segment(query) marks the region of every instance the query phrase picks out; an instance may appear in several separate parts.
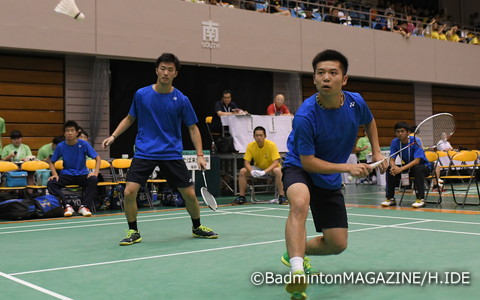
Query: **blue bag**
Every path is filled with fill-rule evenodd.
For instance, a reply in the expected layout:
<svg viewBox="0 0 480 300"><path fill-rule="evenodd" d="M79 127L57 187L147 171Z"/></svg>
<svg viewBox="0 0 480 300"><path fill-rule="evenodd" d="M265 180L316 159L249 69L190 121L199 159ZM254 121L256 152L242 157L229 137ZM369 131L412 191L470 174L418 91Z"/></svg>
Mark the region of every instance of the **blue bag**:
<svg viewBox="0 0 480 300"><path fill-rule="evenodd" d="M48 218L59 217L63 216L64 212L63 213L63 208L60 202L55 196L51 195L47 195L34 198L34 202L36 207L36 216L40 218Z"/></svg>
<svg viewBox="0 0 480 300"><path fill-rule="evenodd" d="M10 171L5 173L5 186L8 187L22 187L27 185L27 172L25 171Z"/></svg>

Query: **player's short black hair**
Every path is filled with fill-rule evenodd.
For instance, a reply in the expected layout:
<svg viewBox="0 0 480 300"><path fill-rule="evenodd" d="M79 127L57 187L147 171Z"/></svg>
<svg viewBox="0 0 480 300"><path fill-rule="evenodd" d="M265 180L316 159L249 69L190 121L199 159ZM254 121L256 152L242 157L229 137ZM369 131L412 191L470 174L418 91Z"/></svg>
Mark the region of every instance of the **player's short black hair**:
<svg viewBox="0 0 480 300"><path fill-rule="evenodd" d="M83 135L85 135L87 138L88 140L89 136L89 135L85 130L81 129L78 133L78 136Z"/></svg>
<svg viewBox="0 0 480 300"><path fill-rule="evenodd" d="M163 62L174 63L175 67L176 67L176 71L179 71L181 66L180 63L179 59L173 54L171 53L163 53L162 55L158 57L155 63L155 68L158 68L159 64Z"/></svg>
<svg viewBox="0 0 480 300"><path fill-rule="evenodd" d="M80 129L80 127L77 122L72 120L69 120L65 122L63 128L65 132L66 128L70 127L74 127L76 131L79 131Z"/></svg>
<svg viewBox="0 0 480 300"><path fill-rule="evenodd" d="M261 126L256 126L258 127L255 127L253 131L253 132L255 136L255 132L258 130L264 131L263 132L266 137L266 132L265 128Z"/></svg>
<svg viewBox="0 0 480 300"><path fill-rule="evenodd" d="M21 132L19 130L15 129L11 131L10 136L11 139L15 139L22 138L23 136Z"/></svg>
<svg viewBox="0 0 480 300"><path fill-rule="evenodd" d="M329 49L327 49L317 54L314 58L312 62L313 71L315 72L316 70L317 65L319 62L328 61L338 61L340 64L341 70L342 68L343 75L346 75L348 70L348 59L341 53L335 50Z"/></svg>
<svg viewBox="0 0 480 300"><path fill-rule="evenodd" d="M408 131L409 132L411 132L411 127L405 122L401 121L401 122L396 123L394 127L395 132L398 129L402 129L402 128Z"/></svg>

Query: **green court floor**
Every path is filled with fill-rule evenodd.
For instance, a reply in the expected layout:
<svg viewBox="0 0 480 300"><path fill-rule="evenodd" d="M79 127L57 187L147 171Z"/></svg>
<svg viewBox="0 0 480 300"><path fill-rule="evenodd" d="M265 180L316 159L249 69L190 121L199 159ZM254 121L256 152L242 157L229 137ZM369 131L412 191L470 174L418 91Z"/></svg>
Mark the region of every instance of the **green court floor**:
<svg viewBox="0 0 480 300"><path fill-rule="evenodd" d="M98 214L90 218L79 217L23 222L0 222L0 241L2 257L0 261L0 299L243 299L290 299L280 279L290 271L280 263L280 257L285 250L284 229L289 207L273 204L252 204L240 206L222 205L216 213L206 208L202 209L202 223L221 234L217 240L195 239L191 237L191 223L188 215L184 209L145 210L138 216L139 226L143 239L141 243L129 246L117 246L123 237L126 224L123 214ZM430 204L426 209L410 210L411 195L407 195L402 207L382 209L378 205L383 199L384 192L376 186L347 186L345 192L349 217L349 246L345 252L336 256L312 257L313 265L322 271L324 283L315 282L306 290L310 299L477 299L480 292L480 253L478 249L480 233L479 211L477 207L455 207L448 198L439 209ZM310 218L307 222L307 234L311 237L315 236L313 223ZM219 199L220 204L230 202L233 197ZM253 283L252 278L256 280L263 278L269 282Z"/></svg>

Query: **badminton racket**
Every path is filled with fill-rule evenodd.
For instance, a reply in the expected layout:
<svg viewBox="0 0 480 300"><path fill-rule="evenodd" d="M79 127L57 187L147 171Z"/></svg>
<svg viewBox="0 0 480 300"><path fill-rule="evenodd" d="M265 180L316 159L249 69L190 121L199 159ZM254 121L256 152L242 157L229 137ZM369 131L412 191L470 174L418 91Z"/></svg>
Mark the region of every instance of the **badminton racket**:
<svg viewBox="0 0 480 300"><path fill-rule="evenodd" d="M204 201L207 205L208 207L214 211L218 210L217 209L217 203L214 197L208 190L208 188L204 170L202 170L202 172L204 183L205 186L201 188L201 194Z"/></svg>
<svg viewBox="0 0 480 300"><path fill-rule="evenodd" d="M425 145L431 145L426 148L431 148L435 146L440 139L442 139L442 136L446 137L447 139L451 137L455 131L456 127L454 118L452 114L448 113L440 113L431 116L422 121L417 127L414 133L414 137L413 141L398 151L392 154L380 161L370 164L371 170L377 168L383 161L387 160L396 155L402 151L416 144L421 147L425 147ZM353 176L349 176L349 180L354 178Z"/></svg>

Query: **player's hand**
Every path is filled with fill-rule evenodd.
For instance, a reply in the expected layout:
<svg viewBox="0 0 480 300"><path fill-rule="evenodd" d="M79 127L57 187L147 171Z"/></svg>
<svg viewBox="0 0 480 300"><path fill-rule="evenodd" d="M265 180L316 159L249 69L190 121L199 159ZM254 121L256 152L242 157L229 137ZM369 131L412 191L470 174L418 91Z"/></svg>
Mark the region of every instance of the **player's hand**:
<svg viewBox="0 0 480 300"><path fill-rule="evenodd" d="M388 168L388 160L385 160L384 159L384 156L380 153L377 154L372 156L372 162L375 162L384 160L381 164L380 164L378 168L380 169L381 174L384 174Z"/></svg>
<svg viewBox="0 0 480 300"><path fill-rule="evenodd" d="M262 173L262 172L265 173L262 171L256 170L252 170L251 172L252 176L256 178L259 177L263 176Z"/></svg>
<svg viewBox="0 0 480 300"><path fill-rule="evenodd" d="M402 173L402 171L403 171L401 167L396 166L392 166L394 167L391 167L390 172L391 175L396 176L398 174Z"/></svg>
<svg viewBox="0 0 480 300"><path fill-rule="evenodd" d="M48 182L49 181L56 179L54 180L58 181L59 177L58 175L52 175L52 176L48 178Z"/></svg>
<svg viewBox="0 0 480 300"><path fill-rule="evenodd" d="M98 172L91 172L87 174L87 178L92 177L93 176L98 177Z"/></svg>
<svg viewBox="0 0 480 300"><path fill-rule="evenodd" d="M102 145L102 146L104 149L108 146L109 146L114 143L115 139L113 136L111 136L103 140Z"/></svg>
<svg viewBox="0 0 480 300"><path fill-rule="evenodd" d="M368 164L362 163L358 163L360 164L350 164L350 168L349 173L354 177L364 177L368 176L371 170L371 168Z"/></svg>
<svg viewBox="0 0 480 300"><path fill-rule="evenodd" d="M205 160L204 156L197 156L197 164L199 168L199 170L206 170L207 166L207 164Z"/></svg>
<svg viewBox="0 0 480 300"><path fill-rule="evenodd" d="M259 175L259 177L263 176L267 173L266 172L262 170L258 170L260 171L257 171Z"/></svg>

